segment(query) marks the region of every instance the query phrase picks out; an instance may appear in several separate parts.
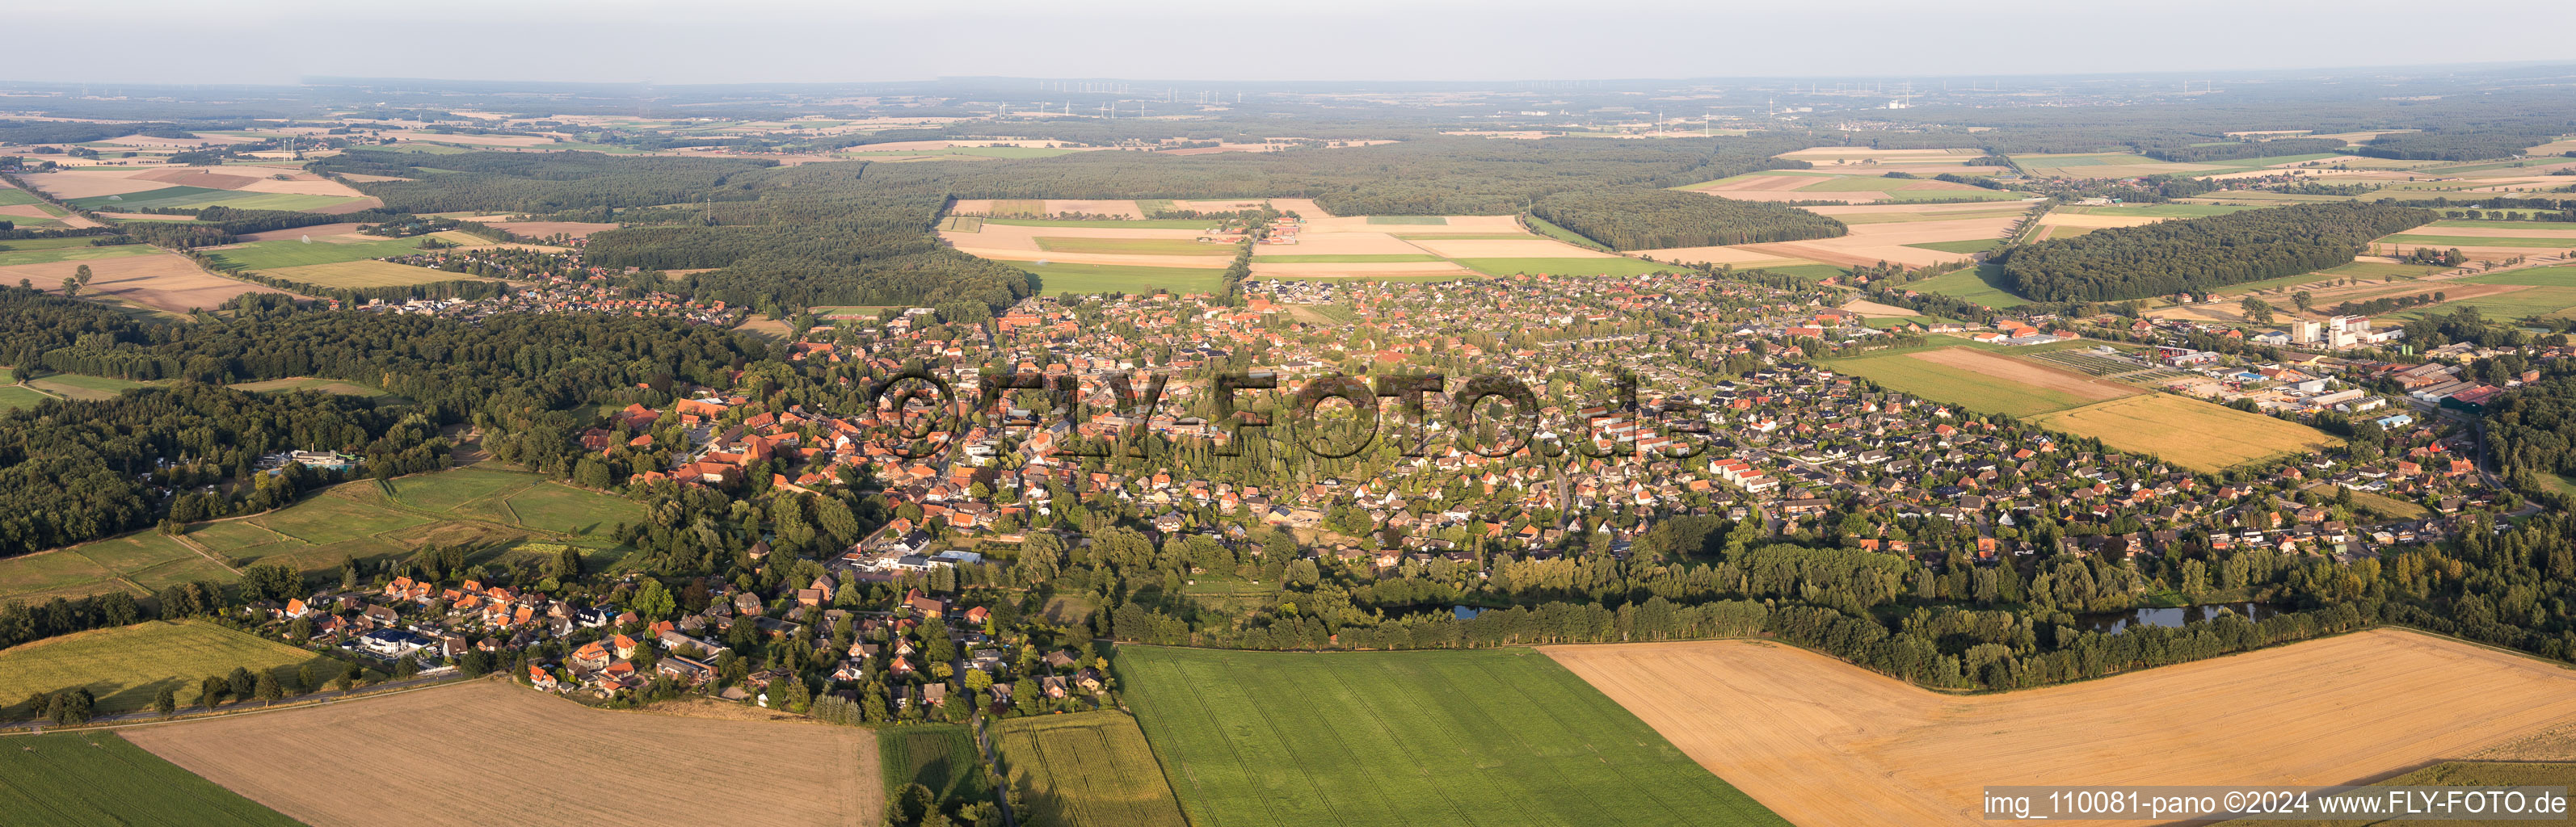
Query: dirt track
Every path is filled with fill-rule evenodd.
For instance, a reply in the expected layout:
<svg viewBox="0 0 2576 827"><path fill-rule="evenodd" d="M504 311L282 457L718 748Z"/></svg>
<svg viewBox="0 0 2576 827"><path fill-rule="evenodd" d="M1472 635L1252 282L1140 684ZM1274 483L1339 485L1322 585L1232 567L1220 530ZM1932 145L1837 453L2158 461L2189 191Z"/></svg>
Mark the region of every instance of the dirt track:
<svg viewBox="0 0 2576 827"><path fill-rule="evenodd" d="M1978 824L1981 786L2023 784L2336 784L2379 778L2436 759L2463 755L2576 719L2576 672L2528 658L2410 632L2380 630L2055 687L1996 695L1943 696L1790 645L1745 641L1545 647L1541 649L1633 712L1710 770L1801 827Z"/></svg>
<svg viewBox="0 0 2576 827"><path fill-rule="evenodd" d="M128 740L238 793L315 827L342 825L472 826L521 823L567 824L609 820L626 825L836 825L876 822L884 805L871 729L594 711L508 683L476 682L465 685L301 709L130 730Z"/></svg>

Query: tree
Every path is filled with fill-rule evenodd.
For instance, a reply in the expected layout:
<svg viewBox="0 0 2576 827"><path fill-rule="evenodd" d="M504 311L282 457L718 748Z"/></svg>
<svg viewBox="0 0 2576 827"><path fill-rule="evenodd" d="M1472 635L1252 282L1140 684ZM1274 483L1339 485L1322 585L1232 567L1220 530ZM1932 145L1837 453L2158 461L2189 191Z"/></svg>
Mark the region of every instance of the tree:
<svg viewBox="0 0 2576 827"><path fill-rule="evenodd" d="M200 694L197 700L199 704L208 711L212 711L221 701L227 690L228 684L223 676L208 676L200 681Z"/></svg>
<svg viewBox="0 0 2576 827"><path fill-rule="evenodd" d="M245 667L237 667L227 676L227 683L231 697L243 700L251 698L257 686L257 678Z"/></svg>
<svg viewBox="0 0 2576 827"><path fill-rule="evenodd" d="M661 620L670 614L675 606L675 600L658 580L647 579L631 603L638 614L650 620Z"/></svg>
<svg viewBox="0 0 2576 827"><path fill-rule="evenodd" d="M284 692L274 673L268 670L260 670L256 680L253 696L266 705L271 704L285 696Z"/></svg>
<svg viewBox="0 0 2576 827"><path fill-rule="evenodd" d="M2295 306L2303 313L2313 311L2313 297L2310 292L2302 290L2294 293L2291 297Z"/></svg>
<svg viewBox="0 0 2576 827"><path fill-rule="evenodd" d="M75 269L73 279L79 286L86 287L93 279L93 273L91 267L86 264L81 264Z"/></svg>
<svg viewBox="0 0 2576 827"><path fill-rule="evenodd" d="M152 709L155 713L164 718L174 717L178 705L177 702L175 684L165 683L158 690L152 705Z"/></svg>
<svg viewBox="0 0 2576 827"><path fill-rule="evenodd" d="M2271 322L2273 317L2272 307L2265 301L2259 298L2248 296L2240 302L2240 307L2247 318L2257 324L2267 324Z"/></svg>
<svg viewBox="0 0 2576 827"><path fill-rule="evenodd" d="M77 295L82 286L76 278L72 277L66 277L62 284L63 294L68 297Z"/></svg>
<svg viewBox="0 0 2576 827"><path fill-rule="evenodd" d="M417 675L418 669L417 665L418 661L416 657L404 656L398 660L395 666L394 676L395 680L407 680Z"/></svg>

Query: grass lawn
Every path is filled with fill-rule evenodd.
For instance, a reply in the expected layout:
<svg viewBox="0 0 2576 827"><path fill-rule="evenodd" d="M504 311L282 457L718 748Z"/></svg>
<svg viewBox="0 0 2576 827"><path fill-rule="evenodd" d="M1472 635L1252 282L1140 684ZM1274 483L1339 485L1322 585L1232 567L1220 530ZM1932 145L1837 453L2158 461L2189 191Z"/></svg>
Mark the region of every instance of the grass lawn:
<svg viewBox="0 0 2576 827"><path fill-rule="evenodd" d="M453 281L491 281L470 275L429 268L368 259L332 263L285 267L265 271L266 275L335 288L362 288L417 285Z"/></svg>
<svg viewBox="0 0 2576 827"><path fill-rule="evenodd" d="M1435 225L1444 226L1449 224L1448 218L1444 216L1369 216L1366 223L1381 225Z"/></svg>
<svg viewBox="0 0 2576 827"><path fill-rule="evenodd" d="M11 813L10 823L30 827L78 827L82 825L184 824L211 827L301 827L300 823L194 774L109 732L51 734L10 740L11 748L0 753L0 812Z"/></svg>
<svg viewBox="0 0 2576 827"><path fill-rule="evenodd" d="M2088 405L2088 399L2071 393L2019 383L2010 380L1914 358L1910 351L1823 362L1833 370L1862 376L1883 387L1936 402L1964 407L1976 411L2022 417Z"/></svg>
<svg viewBox="0 0 2576 827"><path fill-rule="evenodd" d="M1594 258L1465 258L1453 259L1458 264L1485 275L1507 275L1516 274L1636 276L1662 272L1677 272L1687 269L1674 265L1655 264L1632 258Z"/></svg>
<svg viewBox="0 0 2576 827"><path fill-rule="evenodd" d="M1091 220L1065 220L1009 218L981 218L982 223L1011 226L1123 229L1174 229L1207 230L1219 222L1206 219Z"/></svg>
<svg viewBox="0 0 2576 827"><path fill-rule="evenodd" d="M84 240L81 245L40 248L23 247L27 242L10 242L4 246L15 248L0 253L0 266L38 264L65 263L62 276L69 277L78 262L150 254L156 252L156 248L142 244L125 244L105 246L91 246ZM59 287L57 283L46 287Z"/></svg>
<svg viewBox="0 0 2576 827"><path fill-rule="evenodd" d="M1954 253L1969 254L1991 250L2002 245L2002 240L1989 238L1949 241L1928 242L1909 244L1904 246Z"/></svg>
<svg viewBox="0 0 2576 827"><path fill-rule="evenodd" d="M37 391L14 385L0 386L0 411L13 410L26 407L32 407L52 398Z"/></svg>
<svg viewBox="0 0 2576 827"><path fill-rule="evenodd" d="M2117 450L2146 453L2200 471L2214 473L2236 466L2294 454L2305 454L2340 445L2343 441L2311 427L2171 394L2148 393L2031 417L2032 422L2048 429L2096 438Z"/></svg>
<svg viewBox="0 0 2576 827"><path fill-rule="evenodd" d="M911 725L878 730L879 764L888 801L895 800L907 785L918 783L934 791L942 802L991 800L992 792L970 729L960 725Z"/></svg>
<svg viewBox="0 0 2576 827"><path fill-rule="evenodd" d="M1023 791L1025 806L1016 813L1021 823L1036 827L1188 827L1173 794L1136 721L1123 713L1103 711L1004 720L992 727L1001 766L1010 788Z"/></svg>
<svg viewBox="0 0 2576 827"><path fill-rule="evenodd" d="M1788 824L1692 761L1638 719L1550 659L1525 649L1313 654L1120 647L1117 666L1149 740L1192 823L1232 825L1390 825L1504 823L1526 827L1653 825L1784 825Z"/></svg>
<svg viewBox="0 0 2576 827"><path fill-rule="evenodd" d="M1050 295L1112 293L1151 293L1158 289L1178 293L1213 293L1222 287L1224 270L1205 268L1178 268L1114 265L1051 263L1040 264L1020 264L1021 269L1040 276L1040 293Z"/></svg>
<svg viewBox="0 0 2576 827"><path fill-rule="evenodd" d="M420 252L421 237L347 243L305 242L300 239L283 239L259 242L210 252L209 256L218 263L259 271L268 271L282 268L348 262L404 255ZM465 245L486 244L486 240L459 232L443 232L432 235L443 240Z"/></svg>
<svg viewBox="0 0 2576 827"><path fill-rule="evenodd" d="M1912 283L1905 287L1921 292L1946 295L1999 309L2014 307L2031 303L2011 291L2011 282L2000 265L1982 265L1976 268L1965 270Z"/></svg>
<svg viewBox="0 0 2576 827"><path fill-rule="evenodd" d="M294 668L311 661L325 661L326 677L340 674L339 662L314 653L203 622L149 621L129 626L94 630L46 639L0 651L0 697L15 705L32 692L52 692L85 685L96 696L99 715L146 710L163 684L176 687L181 705L196 704L198 681L210 675L221 675L237 667L278 671L285 686L294 687Z"/></svg>
<svg viewBox="0 0 2576 827"><path fill-rule="evenodd" d="M1235 245L1208 243L1179 239L1137 239L1039 236L1034 239L1043 250L1055 252L1148 255L1201 256L1220 255L1229 256L1235 254Z"/></svg>

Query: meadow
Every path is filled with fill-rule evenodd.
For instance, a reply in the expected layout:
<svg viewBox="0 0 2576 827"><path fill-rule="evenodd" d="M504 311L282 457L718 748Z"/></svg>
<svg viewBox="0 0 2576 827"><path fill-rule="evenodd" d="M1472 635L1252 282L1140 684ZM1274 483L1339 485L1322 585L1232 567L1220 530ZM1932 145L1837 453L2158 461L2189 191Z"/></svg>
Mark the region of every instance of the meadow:
<svg viewBox="0 0 2576 827"><path fill-rule="evenodd" d="M1631 715L1552 660L1526 649L1313 654L1121 647L1116 660L1126 693L1192 824L1208 827L1461 824L1506 822L1527 827L1653 825L1784 825L1789 824L1702 768Z"/></svg>
<svg viewBox="0 0 2576 827"><path fill-rule="evenodd" d="M301 390L313 390L327 393L383 399L396 399L393 395L378 388L345 381L305 377L239 383L229 386L236 389L251 392L281 392Z"/></svg>
<svg viewBox="0 0 2576 827"><path fill-rule="evenodd" d="M361 199L347 196L250 192L189 186L173 186L139 192L69 199L73 205L92 210L128 211L142 209L189 208L219 205L240 209L283 210L291 211L312 210L353 202Z"/></svg>
<svg viewBox="0 0 2576 827"><path fill-rule="evenodd" d="M614 553L616 525L644 517L639 505L612 495L583 491L530 473L467 468L378 482L370 480L341 484L286 508L245 519L197 524L185 536L216 554L248 563L283 562L308 571L337 567L342 559L370 560L409 553L426 544L470 544L492 550L522 539L571 545L600 560Z"/></svg>
<svg viewBox="0 0 2576 827"><path fill-rule="evenodd" d="M221 585L238 581L238 576L174 539L152 532L140 532L66 548L0 559L0 600L20 600L35 604L57 597L72 598L123 590L140 598L177 583L203 581Z"/></svg>
<svg viewBox="0 0 2576 827"><path fill-rule="evenodd" d="M1904 287L1920 292L1946 295L1999 310L2031 303L2011 291L2011 280L2004 273L2001 265L1982 265L1908 284Z"/></svg>
<svg viewBox="0 0 2576 827"><path fill-rule="evenodd" d="M344 667L338 660L204 622L149 621L129 626L91 630L37 641L0 651L0 702L16 705L33 692L51 692L86 686L96 698L96 715L147 710L162 686L175 688L180 705L196 705L199 681L208 676L226 674L236 667L277 672L286 686L295 686L295 669L308 662L323 662L325 677L336 677ZM10 718L26 718L23 707L14 707L7 713Z"/></svg>
<svg viewBox="0 0 2576 827"><path fill-rule="evenodd" d="M1188 827L1173 793L1134 718L1116 711L1101 711L1005 720L991 728L1006 782L1025 804L1014 815L1030 827Z"/></svg>
<svg viewBox="0 0 2576 827"><path fill-rule="evenodd" d="M1114 293L1150 293L1160 289L1180 294L1216 292L1223 285L1223 271L1214 269L1059 263L1021 263L1019 268L1040 276L1040 293L1047 295Z"/></svg>
<svg viewBox="0 0 2576 827"><path fill-rule="evenodd" d="M63 269L65 277L70 275L74 265L80 262L149 254L156 250L152 246L140 244L126 244L103 246L91 246L84 238L80 245L53 245L38 247L25 240L0 244L0 266L35 264L67 264Z"/></svg>
<svg viewBox="0 0 2576 827"><path fill-rule="evenodd" d="M296 821L193 774L111 733L55 733L11 740L12 748L0 751L0 810L10 814L9 823L26 827L85 827L89 825L185 824L212 827L302 827Z"/></svg>
<svg viewBox="0 0 2576 827"><path fill-rule="evenodd" d="M282 268L348 262L405 255L421 252L422 238L415 237L346 243L321 241L305 242L299 239L281 239L257 242L209 251L209 257L218 264L258 271L267 271ZM468 234L450 231L432 235L442 240L468 246L487 244L487 240Z"/></svg>
<svg viewBox="0 0 2576 827"><path fill-rule="evenodd" d="M2171 394L2149 393L2030 417L2030 422L2051 430L2098 439L2115 450L2146 453L2200 472L2217 473L2232 467L2313 452L2342 444L2341 440L2308 426Z"/></svg>
<svg viewBox="0 0 2576 827"><path fill-rule="evenodd" d="M991 800L993 792L971 730L964 726L935 724L881 729L876 732L880 774L886 796L892 800L908 785L918 783L930 789L943 802Z"/></svg>
<svg viewBox="0 0 2576 827"><path fill-rule="evenodd" d="M31 389L14 385L0 386L0 411L14 410L19 408L32 407L54 397Z"/></svg>

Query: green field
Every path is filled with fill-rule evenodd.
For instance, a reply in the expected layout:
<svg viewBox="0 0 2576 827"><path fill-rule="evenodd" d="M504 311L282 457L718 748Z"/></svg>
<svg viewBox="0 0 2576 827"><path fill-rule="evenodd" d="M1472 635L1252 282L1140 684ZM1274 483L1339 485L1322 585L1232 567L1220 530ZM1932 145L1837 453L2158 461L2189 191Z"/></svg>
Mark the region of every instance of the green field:
<svg viewBox="0 0 2576 827"><path fill-rule="evenodd" d="M1822 363L1837 371L1863 376L1883 387L1940 403L1956 405L1975 411L2023 417L2087 405L2094 401L2068 392L2045 388L1914 358L1912 351L1827 361Z"/></svg>
<svg viewBox="0 0 2576 827"><path fill-rule="evenodd" d="M1659 825L1784 825L1788 823L1702 768L1621 707L1546 656L1527 649L1314 654L1120 647L1117 665L1127 696L1192 824L1231 827L1330 825L1510 824L1519 827Z"/></svg>
<svg viewBox="0 0 2576 827"><path fill-rule="evenodd" d="M1457 264L1487 275L1507 275L1516 274L1637 276L1661 272L1678 272L1688 269L1672 265L1655 264L1632 258L1467 258L1453 259Z"/></svg>
<svg viewBox="0 0 2576 827"><path fill-rule="evenodd" d="M68 202L88 210L129 211L140 209L183 208L219 205L235 208L296 211L317 209L357 201L358 197L344 196L249 192L188 186L174 186L133 193L72 199Z"/></svg>
<svg viewBox="0 0 2576 827"><path fill-rule="evenodd" d="M2544 238L2460 236L2402 233L2377 239L2376 243L2445 248L2452 247L2508 247L2559 250L2576 249L2576 238L2561 237Z"/></svg>
<svg viewBox="0 0 2576 827"><path fill-rule="evenodd" d="M1345 255L1280 255L1272 256L1256 255L1254 263L1390 263L1415 262L1438 262L1448 260L1435 255L1425 254L1349 254Z"/></svg>
<svg viewBox="0 0 2576 827"><path fill-rule="evenodd" d="M2423 226L2434 229L2489 229L2515 231L2536 231L2548 233L2561 233L2576 232L2576 223L2561 221L2529 221L2449 219L2434 222Z"/></svg>
<svg viewBox="0 0 2576 827"><path fill-rule="evenodd" d="M932 724L895 727L878 730L878 761L888 800L894 800L906 785L920 783L938 795L940 802L992 800L993 792L971 730L961 725Z"/></svg>
<svg viewBox="0 0 2576 827"><path fill-rule="evenodd" d="M2003 242L1999 239L1972 239L1966 240L1927 242L1910 244L1906 246L1952 253L1969 254L1988 251L2001 246Z"/></svg>
<svg viewBox="0 0 2576 827"><path fill-rule="evenodd" d="M172 584L199 581L228 585L239 577L172 539L147 530L67 548L0 559L0 599L39 603L55 597L74 598L119 590L143 597Z"/></svg>
<svg viewBox="0 0 2576 827"><path fill-rule="evenodd" d="M25 407L32 407L52 398L40 392L15 385L0 386L0 411L14 410Z"/></svg>
<svg viewBox="0 0 2576 827"><path fill-rule="evenodd" d="M838 153L848 157L861 159L879 157L908 157L946 155L1014 159L1040 158L1071 154L1083 150L1067 149L1053 149L1038 147L1015 147L995 146L991 147L953 147L941 149L869 151L853 151Z"/></svg>
<svg viewBox="0 0 2576 827"><path fill-rule="evenodd" d="M1134 239L1038 236L1035 240L1041 249L1053 252L1147 255L1202 256L1233 256L1236 252L1235 245L1210 243L1181 239Z"/></svg>
<svg viewBox="0 0 2576 827"><path fill-rule="evenodd" d="M1610 248L1581 234L1533 215L1523 214L1520 219L1544 236L1583 248L1609 252Z"/></svg>
<svg viewBox="0 0 2576 827"><path fill-rule="evenodd" d="M0 651L0 699L14 706L33 692L53 692L85 685L97 698L97 715L147 710L163 685L175 687L182 706L196 703L198 682L209 675L221 675L237 667L279 672L285 686L295 686L294 669L310 661L323 661L333 677L344 667L324 656L204 622L149 621L130 626L93 630L50 638ZM11 718L26 718L22 707L9 710Z"/></svg>
<svg viewBox="0 0 2576 827"><path fill-rule="evenodd" d="M453 281L492 281L464 274L429 268L368 259L288 267L265 271L266 275L335 288L363 288L425 284Z"/></svg>
<svg viewBox="0 0 2576 827"><path fill-rule="evenodd" d="M259 271L284 268L356 261L419 253L422 239L416 237L347 243L316 241L308 243L299 239L282 239L257 242L210 252L209 257L219 264ZM432 234L439 239L465 245L487 244L486 239L453 231Z"/></svg>
<svg viewBox="0 0 2576 827"><path fill-rule="evenodd" d="M2063 207L2058 210L2069 214L2086 214L2116 216L2139 216L2165 218L2187 218L2212 216L2263 208L2258 206L2172 203L2158 204L2118 204L2106 206L2085 206Z"/></svg>
<svg viewBox="0 0 2576 827"><path fill-rule="evenodd" d="M2458 280L2464 283L2565 287L2576 286L2576 266L2552 266L2514 270L2466 277Z"/></svg>
<svg viewBox="0 0 2576 827"><path fill-rule="evenodd" d="M11 249L0 253L0 266L57 263L75 264L79 262L151 254L157 249L145 244L126 244L103 246L91 246L84 238L79 246L64 246ZM71 275L72 267L64 267L63 276ZM28 242L10 242L12 248Z"/></svg>
<svg viewBox="0 0 2576 827"><path fill-rule="evenodd" d="M1024 807L1014 813L1021 824L1046 827L1187 827L1173 793L1135 720L1123 713L1105 711L1006 719L991 728L1007 784L1023 796Z"/></svg>
<svg viewBox="0 0 2576 827"><path fill-rule="evenodd" d="M252 392L279 392L299 390L311 390L344 395L386 399L393 399L393 395L378 388L344 381L314 378L293 378L240 383L229 386L235 389Z"/></svg>
<svg viewBox="0 0 2576 827"><path fill-rule="evenodd" d="M189 772L111 733L55 733L9 740L7 749L0 749L0 812L8 813L7 823L24 827L87 827L91 825L204 825L208 827L300 827L300 823Z"/></svg>
<svg viewBox="0 0 2576 827"><path fill-rule="evenodd" d="M1388 216L1369 216L1366 223L1378 225L1433 225L1444 226L1449 224L1448 218L1444 216L1409 216L1392 215Z"/></svg>
<svg viewBox="0 0 2576 827"><path fill-rule="evenodd" d="M528 473L468 468L398 478L382 483L363 481L339 485L289 507L242 520L199 524L187 536L217 554L242 561L287 563L309 571L337 567L343 558L369 560L407 554L426 543L465 544L496 552L520 540L573 545L595 556L615 551L614 530L617 524L642 520L642 506L614 496L584 491Z"/></svg>
<svg viewBox="0 0 2576 827"><path fill-rule="evenodd" d="M1041 280L1040 294L1049 295L1115 293L1150 293L1159 289L1179 293L1213 293L1223 285L1223 270L1206 268L1178 268L1111 265L1050 263L1014 263L1022 269L1039 276Z"/></svg>
<svg viewBox="0 0 2576 827"><path fill-rule="evenodd" d="M2148 393L2030 417L2033 423L2049 429L2098 439L2113 449L2150 454L2198 471L2215 474L2230 467L2319 451L2343 442L2308 426L2171 394Z"/></svg>
<svg viewBox="0 0 2576 827"><path fill-rule="evenodd" d="M2011 292L2011 280L2004 274L2001 265L1983 265L1976 268L1968 269L1907 284L1903 288L1925 293L1935 293L1978 303L1991 308L2002 309L2028 304L2029 301Z"/></svg>
<svg viewBox="0 0 2576 827"><path fill-rule="evenodd" d="M2314 153L2203 161L2197 163L2215 166L2231 167L2238 171L2281 164L2297 163L2339 157L2342 153Z"/></svg>
<svg viewBox="0 0 2576 827"><path fill-rule="evenodd" d="M96 400L113 398L127 390L146 386L150 383L115 378L63 373L54 373L27 382L30 387L74 400Z"/></svg>
<svg viewBox="0 0 2576 827"><path fill-rule="evenodd" d="M11 206L42 203L42 200L27 192L5 184L0 184L0 206Z"/></svg>

